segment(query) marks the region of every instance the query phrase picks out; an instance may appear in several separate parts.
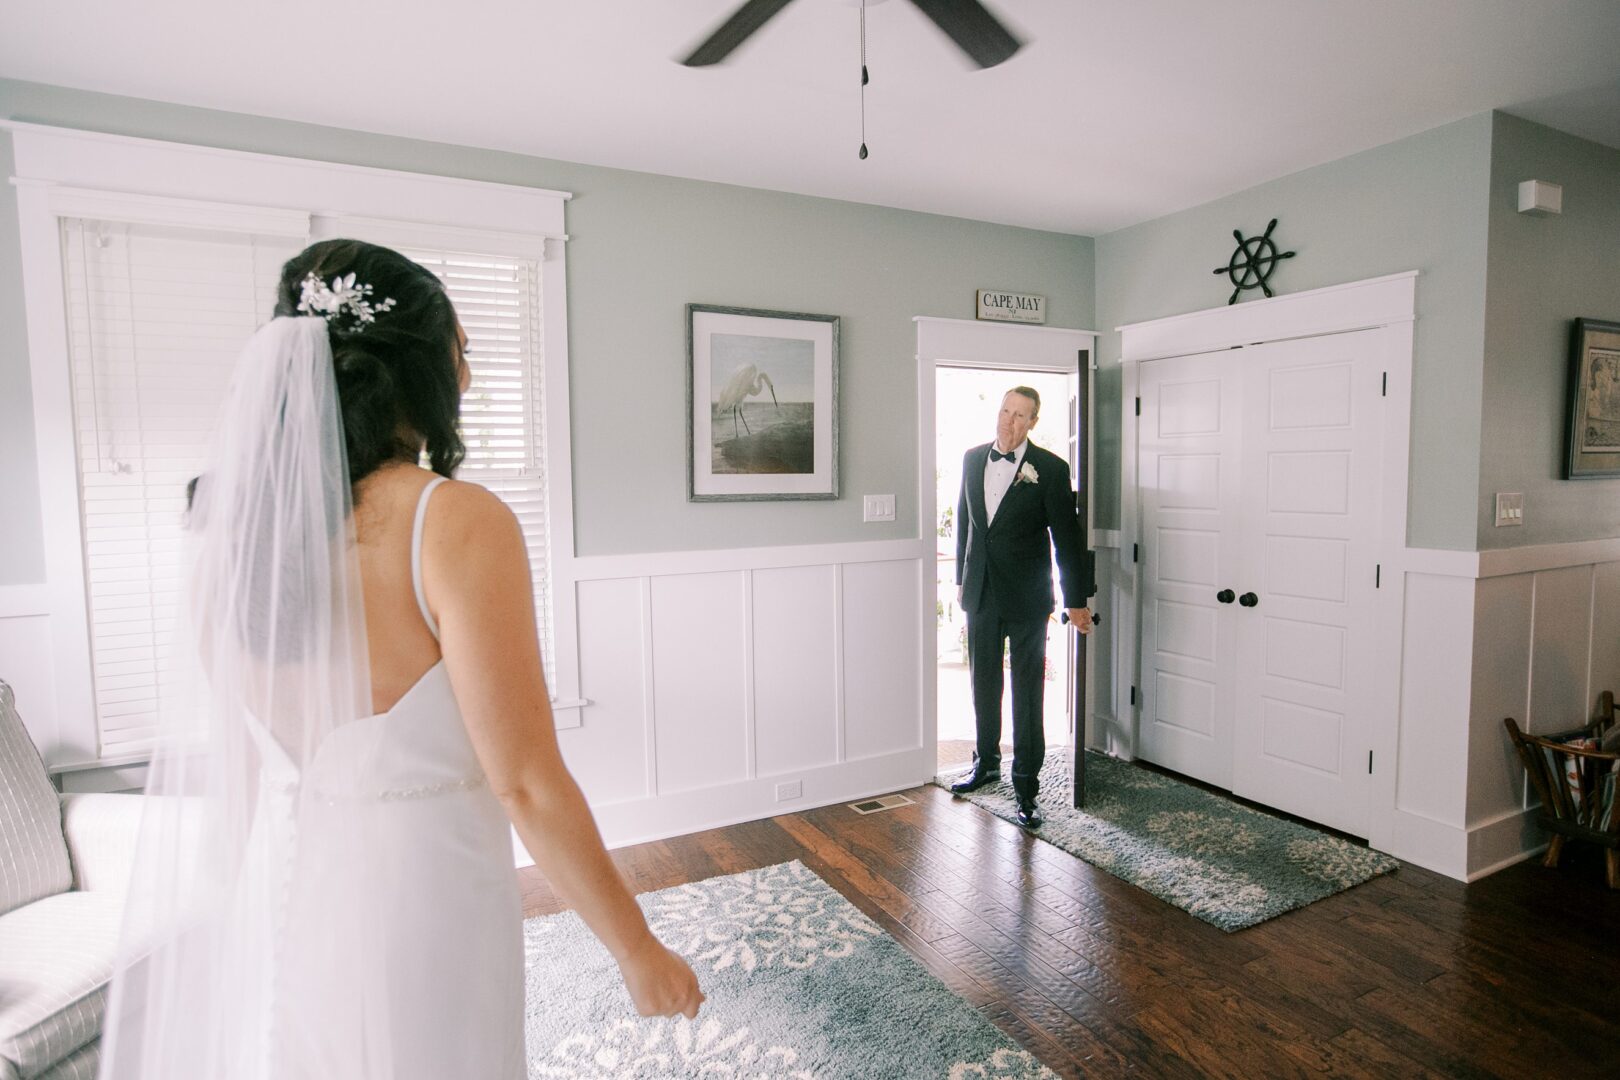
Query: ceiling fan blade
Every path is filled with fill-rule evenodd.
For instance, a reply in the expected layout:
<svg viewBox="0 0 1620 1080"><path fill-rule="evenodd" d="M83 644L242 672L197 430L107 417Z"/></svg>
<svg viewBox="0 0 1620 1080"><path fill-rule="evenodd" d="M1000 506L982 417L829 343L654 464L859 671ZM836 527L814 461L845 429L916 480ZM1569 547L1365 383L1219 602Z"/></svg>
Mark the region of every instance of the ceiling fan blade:
<svg viewBox="0 0 1620 1080"><path fill-rule="evenodd" d="M981 68L993 67L1008 59L1018 51L1022 44L977 0L911 0L915 5L948 36Z"/></svg>
<svg viewBox="0 0 1620 1080"><path fill-rule="evenodd" d="M681 63L686 66L697 67L713 65L723 60L781 10L791 0L747 0Z"/></svg>

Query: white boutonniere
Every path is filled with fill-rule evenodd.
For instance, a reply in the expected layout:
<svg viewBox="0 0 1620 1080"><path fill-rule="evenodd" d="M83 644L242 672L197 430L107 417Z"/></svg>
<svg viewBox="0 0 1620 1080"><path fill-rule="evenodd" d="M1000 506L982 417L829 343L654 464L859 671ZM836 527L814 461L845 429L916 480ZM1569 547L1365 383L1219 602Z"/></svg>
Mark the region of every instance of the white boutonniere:
<svg viewBox="0 0 1620 1080"><path fill-rule="evenodd" d="M1014 483L1021 482L1038 483L1039 478L1037 472L1033 466L1026 460L1019 469Z"/></svg>

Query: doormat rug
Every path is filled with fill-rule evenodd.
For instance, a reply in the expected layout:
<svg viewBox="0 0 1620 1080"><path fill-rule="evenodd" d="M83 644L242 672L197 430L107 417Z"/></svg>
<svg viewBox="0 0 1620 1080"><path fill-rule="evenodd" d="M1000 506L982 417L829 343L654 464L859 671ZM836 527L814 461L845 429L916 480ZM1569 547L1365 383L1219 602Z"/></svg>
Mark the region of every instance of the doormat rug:
<svg viewBox="0 0 1620 1080"><path fill-rule="evenodd" d="M1068 753L1051 752L1042 769L1038 802L1046 823L1034 835L1228 932L1252 926L1400 868L1396 859L1311 828L1254 809L1186 783L1093 752L1088 753L1085 809L1071 807ZM1016 822L1016 799L1003 761L1003 780L965 798L1004 820ZM966 769L936 777L933 783L948 788Z"/></svg>
<svg viewBox="0 0 1620 1080"><path fill-rule="evenodd" d="M613 960L573 912L526 919L526 1038L530 1079L727 1078L731 1080L922 1080L1056 1080L1058 1075L1020 1048L914 960L894 939L800 862L796 861L662 890L638 898L656 935L690 962L708 999L695 1020L636 1017Z"/></svg>

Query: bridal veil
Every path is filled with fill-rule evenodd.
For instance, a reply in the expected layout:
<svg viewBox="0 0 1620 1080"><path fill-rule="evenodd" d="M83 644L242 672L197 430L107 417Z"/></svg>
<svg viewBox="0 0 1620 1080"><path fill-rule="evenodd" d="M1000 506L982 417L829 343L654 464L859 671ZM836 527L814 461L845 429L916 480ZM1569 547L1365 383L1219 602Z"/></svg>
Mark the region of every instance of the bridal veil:
<svg viewBox="0 0 1620 1080"><path fill-rule="evenodd" d="M344 434L325 319L281 317L270 321L250 340L242 356L187 518L188 580L163 676L162 741L151 767L119 967L103 1032L102 1077L112 1080L260 1080L314 1077L377 1080L394 1074L384 998L391 962L383 933L390 899L381 893L373 776L386 724L362 722L371 718L368 657Z"/></svg>

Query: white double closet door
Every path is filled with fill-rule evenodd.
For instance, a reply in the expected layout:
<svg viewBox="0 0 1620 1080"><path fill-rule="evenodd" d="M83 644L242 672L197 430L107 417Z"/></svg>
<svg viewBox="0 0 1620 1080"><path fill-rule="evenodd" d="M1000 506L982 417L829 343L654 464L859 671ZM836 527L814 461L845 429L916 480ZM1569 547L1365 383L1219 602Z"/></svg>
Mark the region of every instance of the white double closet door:
<svg viewBox="0 0 1620 1080"><path fill-rule="evenodd" d="M1383 426L1382 387L1388 336L1374 330L1265 344L1147 362L1140 369L1139 479L1142 511L1142 703L1139 756L1262 803L1355 835L1367 836L1371 732L1374 608Z"/></svg>

